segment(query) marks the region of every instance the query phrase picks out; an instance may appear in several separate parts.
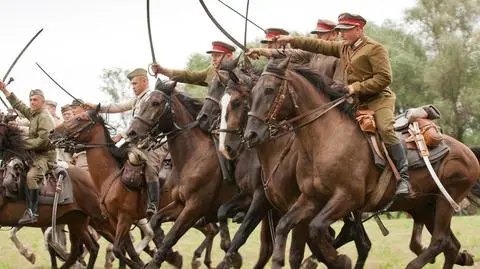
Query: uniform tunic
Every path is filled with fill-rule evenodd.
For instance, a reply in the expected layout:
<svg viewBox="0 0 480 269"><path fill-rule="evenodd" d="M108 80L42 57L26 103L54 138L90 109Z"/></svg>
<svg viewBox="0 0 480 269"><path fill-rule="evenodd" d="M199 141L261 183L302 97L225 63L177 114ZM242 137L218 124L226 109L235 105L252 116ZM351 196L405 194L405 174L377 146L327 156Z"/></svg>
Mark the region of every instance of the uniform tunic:
<svg viewBox="0 0 480 269"><path fill-rule="evenodd" d="M54 148L50 143L48 136L55 126L55 124L46 107L38 111L33 111L20 100L19 100L13 92L7 99L13 107L17 110L26 118L31 122L29 124L28 135L25 140L25 149L32 152L33 164L27 173L27 187L30 189L39 189L39 183L43 178L49 167L51 165L56 161L56 153Z"/></svg>
<svg viewBox="0 0 480 269"><path fill-rule="evenodd" d="M328 41L311 38L301 37L295 37L291 43L292 47L313 52L337 57L341 59L344 72L344 76L345 82L353 87L354 91L358 98L358 104L360 109L369 109L375 111L375 119L378 131L386 145L398 144L399 140L395 134L393 127L395 100L396 96L390 89L392 74L389 58L386 49L379 43L367 37L360 38L353 46L340 41Z"/></svg>

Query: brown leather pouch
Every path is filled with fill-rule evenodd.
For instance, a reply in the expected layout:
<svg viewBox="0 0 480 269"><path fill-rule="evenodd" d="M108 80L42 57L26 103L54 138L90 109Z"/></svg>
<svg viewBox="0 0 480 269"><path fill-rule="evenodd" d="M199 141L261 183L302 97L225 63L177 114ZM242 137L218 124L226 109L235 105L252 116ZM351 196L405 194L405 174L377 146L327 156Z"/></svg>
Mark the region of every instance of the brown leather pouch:
<svg viewBox="0 0 480 269"><path fill-rule="evenodd" d="M357 120L362 131L368 133L376 133L376 127L374 117L374 111L372 110L357 110L356 115L356 120Z"/></svg>
<svg viewBox="0 0 480 269"><path fill-rule="evenodd" d="M121 178L123 183L127 186L127 188L134 190L139 190L144 186L145 182L145 176L144 171L145 165L144 161L142 164L138 165L134 165L132 164L128 161L126 161L124 165L124 166Z"/></svg>
<svg viewBox="0 0 480 269"><path fill-rule="evenodd" d="M424 138L425 142L428 147L434 147L438 145L443 139L443 137L438 126L432 121L427 119L417 119L417 121L419 125L420 130Z"/></svg>

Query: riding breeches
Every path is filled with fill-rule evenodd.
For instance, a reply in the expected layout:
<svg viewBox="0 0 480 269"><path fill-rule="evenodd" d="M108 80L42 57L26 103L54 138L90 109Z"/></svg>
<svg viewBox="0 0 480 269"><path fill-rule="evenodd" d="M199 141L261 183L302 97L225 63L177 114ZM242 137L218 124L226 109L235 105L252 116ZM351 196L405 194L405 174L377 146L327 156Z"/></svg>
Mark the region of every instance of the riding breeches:
<svg viewBox="0 0 480 269"><path fill-rule="evenodd" d="M49 158L46 156L39 155L41 156L35 156L33 161L33 165L30 168L27 173L27 177L26 181L28 189L39 189L40 182L42 181L45 175L48 170L49 164Z"/></svg>
<svg viewBox="0 0 480 269"><path fill-rule="evenodd" d="M374 116L377 130L381 138L386 145L391 145L400 143L399 139L396 135L393 127L394 121L395 99L395 95L388 96L383 96L375 99L365 104L360 105L361 108L367 108L374 111Z"/></svg>
<svg viewBox="0 0 480 269"><path fill-rule="evenodd" d="M154 181L158 181L159 179L159 173L160 169L163 165L163 162L165 158L168 153L169 152L162 147L159 148L154 150L147 151L149 150L142 150L146 155L147 157L145 171L146 182Z"/></svg>

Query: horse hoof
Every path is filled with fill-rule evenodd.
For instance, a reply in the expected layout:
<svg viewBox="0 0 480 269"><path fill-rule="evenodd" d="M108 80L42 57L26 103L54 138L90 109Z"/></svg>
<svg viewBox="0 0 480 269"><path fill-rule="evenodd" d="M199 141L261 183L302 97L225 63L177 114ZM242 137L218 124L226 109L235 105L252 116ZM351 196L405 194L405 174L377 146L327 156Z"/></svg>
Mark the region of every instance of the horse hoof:
<svg viewBox="0 0 480 269"><path fill-rule="evenodd" d="M352 268L352 266L351 259L347 256L342 254L340 255L339 255L336 262L335 263L335 268L342 268L348 269Z"/></svg>
<svg viewBox="0 0 480 269"><path fill-rule="evenodd" d="M464 252L459 253L457 257L456 264L463 266L470 266L474 265L474 256L471 254L466 250L462 251Z"/></svg>
<svg viewBox="0 0 480 269"><path fill-rule="evenodd" d="M27 257L27 259L31 264L35 264L36 260L36 257L34 253L33 253Z"/></svg>
<svg viewBox="0 0 480 269"><path fill-rule="evenodd" d="M227 253L225 258L227 266L232 267L235 269L238 269L242 267L242 259L241 255L237 252L232 252L234 253Z"/></svg>
<svg viewBox="0 0 480 269"><path fill-rule="evenodd" d="M306 259L303 263L301 267L303 269L316 269L317 267L318 266L316 261L311 257L310 257Z"/></svg>
<svg viewBox="0 0 480 269"><path fill-rule="evenodd" d="M182 268L183 264L183 257L177 252L179 251L173 251L175 252L171 252L168 256L167 254L167 262L175 268ZM193 265L193 258L192 260L192 267Z"/></svg>
<svg viewBox="0 0 480 269"><path fill-rule="evenodd" d="M225 261L221 261L215 268L216 269L228 269L228 267L226 265Z"/></svg>
<svg viewBox="0 0 480 269"><path fill-rule="evenodd" d="M192 258L191 267L193 269L197 269L201 267L202 265L202 264L199 260L193 259Z"/></svg>
<svg viewBox="0 0 480 269"><path fill-rule="evenodd" d="M159 269L159 266L158 266L152 261L148 263L142 268L145 269Z"/></svg>

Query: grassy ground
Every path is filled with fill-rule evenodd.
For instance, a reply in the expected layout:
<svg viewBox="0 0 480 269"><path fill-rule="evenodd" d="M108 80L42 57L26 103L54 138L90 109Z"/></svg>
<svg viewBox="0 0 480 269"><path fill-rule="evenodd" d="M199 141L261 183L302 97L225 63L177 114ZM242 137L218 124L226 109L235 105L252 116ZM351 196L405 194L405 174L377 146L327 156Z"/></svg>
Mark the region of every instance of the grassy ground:
<svg viewBox="0 0 480 269"><path fill-rule="evenodd" d="M376 225L372 220L365 224L373 245L367 264L364 268L405 268L406 264L415 257L408 248L411 233L412 221L408 219L396 219L394 220L385 220L385 224L390 231L390 235L386 237L382 236ZM20 239L29 245L37 255L37 261L35 265L28 263L17 251L8 238L8 232L0 232L0 269L21 268L50 268L48 253L44 248L40 230L34 229L24 229L19 232ZM480 216L472 217L456 217L453 221L453 229L462 244L462 250L467 249L475 255L476 265L472 268L480 268ZM190 261L194 250L203 239L203 234L193 229L181 239L175 248L183 254L185 268L190 268ZM258 256L259 244L258 228L252 235L245 246L240 251L243 257L244 264L243 268L252 268ZM214 242L213 259L215 265L222 257L222 252L219 247L219 235ZM103 268L106 242L102 241L96 268ZM352 259L356 259L356 252L353 243L340 249L340 252L349 255ZM443 260L442 254L437 260L437 264L425 266L425 268L441 268ZM429 242L429 233L424 231L424 246ZM232 234L239 226L231 225ZM143 257L144 261L148 261L148 257ZM161 268L171 268L166 265ZM334 227L339 228L340 223ZM322 266L318 268L326 268Z"/></svg>

